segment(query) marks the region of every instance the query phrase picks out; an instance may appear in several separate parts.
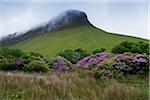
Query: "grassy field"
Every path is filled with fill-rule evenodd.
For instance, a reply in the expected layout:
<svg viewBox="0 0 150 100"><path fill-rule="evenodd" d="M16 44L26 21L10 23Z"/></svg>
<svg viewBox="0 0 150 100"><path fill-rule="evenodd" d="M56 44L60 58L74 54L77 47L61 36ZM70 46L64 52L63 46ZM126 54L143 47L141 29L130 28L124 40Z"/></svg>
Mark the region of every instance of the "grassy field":
<svg viewBox="0 0 150 100"><path fill-rule="evenodd" d="M77 27L63 30L55 32L53 32L28 40L22 42L12 46L13 47L21 49L28 52L29 51L41 53L42 55L51 56L51 57L54 56L60 52L67 49L76 49L80 48L84 49L91 50L99 48L106 48L108 53L109 52L110 52L112 48L122 42L127 41L137 42L138 41L143 41L147 42L146 40L133 37L124 36L112 34L93 27L91 26L83 26L81 27Z"/></svg>
<svg viewBox="0 0 150 100"><path fill-rule="evenodd" d="M57 73L53 73L41 74L33 73L33 74L17 72L11 73L13 72L0 72L0 100L148 100L149 88L148 78L139 78L135 76L131 76L127 78L117 80L113 79L105 80L97 80L92 77L84 71L80 70L79 70L75 72Z"/></svg>

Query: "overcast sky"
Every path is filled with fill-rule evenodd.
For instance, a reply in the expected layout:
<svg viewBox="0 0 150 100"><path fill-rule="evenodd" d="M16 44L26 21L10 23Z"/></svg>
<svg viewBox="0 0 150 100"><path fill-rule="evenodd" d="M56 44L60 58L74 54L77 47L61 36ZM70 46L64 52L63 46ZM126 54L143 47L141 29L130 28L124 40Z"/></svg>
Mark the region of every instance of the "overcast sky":
<svg viewBox="0 0 150 100"><path fill-rule="evenodd" d="M0 0L0 37L16 32L23 32L43 23L45 23L62 12L66 10L73 9L80 10L86 12L87 15L90 22L97 27L107 31L116 33L140 37L144 38L148 38L148 1L146 0L91 0L61 0Z"/></svg>

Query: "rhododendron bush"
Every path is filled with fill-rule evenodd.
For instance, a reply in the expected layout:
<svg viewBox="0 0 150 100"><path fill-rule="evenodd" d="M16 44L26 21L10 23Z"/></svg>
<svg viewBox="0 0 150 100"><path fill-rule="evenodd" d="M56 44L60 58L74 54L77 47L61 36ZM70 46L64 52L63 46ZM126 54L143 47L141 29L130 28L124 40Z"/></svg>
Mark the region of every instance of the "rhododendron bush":
<svg viewBox="0 0 150 100"><path fill-rule="evenodd" d="M64 58L59 56L57 57L56 57L50 60L49 63L50 68L51 68L55 71L61 71L62 72L70 70L73 65L67 60Z"/></svg>
<svg viewBox="0 0 150 100"><path fill-rule="evenodd" d="M77 66L80 67L88 69L93 69L91 68L99 67L99 64L103 61L107 59L108 59L108 55L104 53L97 53L94 55L88 56L84 58L77 62Z"/></svg>
<svg viewBox="0 0 150 100"><path fill-rule="evenodd" d="M75 59L77 60L77 64L73 64L65 58L59 56L51 59L45 58L41 55L37 53L30 53L28 54L21 51L8 49L4 49L0 51L0 70L12 71L17 70L17 71L34 72L47 72L51 70L56 71L63 72L72 70L75 65L78 68L86 69L92 73L96 78L101 77L115 77L113 78L119 77L122 75L131 75L135 74L142 75L148 75L149 67L149 57L147 54L129 53L117 54L113 55L109 55L103 52L102 53L98 53L87 56L85 56L86 53L79 49L74 52L79 52L83 55L84 54L83 58L79 60ZM68 57L70 57L70 53L66 52L68 53L65 52L65 56ZM14 53L17 52L19 53Z"/></svg>
<svg viewBox="0 0 150 100"><path fill-rule="evenodd" d="M146 74L148 73L149 65L149 60L148 55L142 54L127 53L121 54L110 56L106 55L108 54L102 53L97 53L97 54L89 56L86 57L77 62L76 66L81 68L88 69L99 69L96 71L102 70L106 70L104 71L100 71L102 75L102 72L105 77L104 73L107 72L108 72L110 76L110 72L113 72L118 71L123 72L124 75L129 74Z"/></svg>
<svg viewBox="0 0 150 100"><path fill-rule="evenodd" d="M112 57L111 58L104 61L99 65L106 68L108 68L120 70L123 72L125 73L123 74L144 74L148 73L149 65L149 63L148 56L143 54L135 54L129 53L125 53L123 54L119 54Z"/></svg>

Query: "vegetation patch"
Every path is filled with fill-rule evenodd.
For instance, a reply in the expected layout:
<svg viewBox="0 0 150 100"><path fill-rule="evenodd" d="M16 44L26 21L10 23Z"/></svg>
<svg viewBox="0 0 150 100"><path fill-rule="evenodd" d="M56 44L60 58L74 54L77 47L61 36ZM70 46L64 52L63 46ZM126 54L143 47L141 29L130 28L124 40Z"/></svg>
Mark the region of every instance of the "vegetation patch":
<svg viewBox="0 0 150 100"><path fill-rule="evenodd" d="M39 100L37 99L44 100L49 100L50 97L53 100L61 99L64 100L100 100L98 99L105 100L148 100L149 98L148 91L149 93L148 86L149 58L148 52L147 54L144 50L143 53L135 52L127 52L111 54L105 53L103 49L87 50L78 49L72 50L66 50L60 53L52 58L47 58L38 53L30 52L31 53L26 53L18 49L2 48L0 50L0 94L0 99L9 100Z"/></svg>

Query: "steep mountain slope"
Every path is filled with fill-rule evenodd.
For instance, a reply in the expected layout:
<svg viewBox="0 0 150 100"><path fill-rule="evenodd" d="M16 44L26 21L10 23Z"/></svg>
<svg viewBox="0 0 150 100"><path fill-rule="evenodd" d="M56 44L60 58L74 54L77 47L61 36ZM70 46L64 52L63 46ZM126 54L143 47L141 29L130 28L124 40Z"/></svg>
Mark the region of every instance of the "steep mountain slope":
<svg viewBox="0 0 150 100"><path fill-rule="evenodd" d="M107 52L110 52L113 47L118 44L124 41L131 41L135 42L140 41L147 42L147 40L137 38L133 37L126 36L113 34L103 31L92 26L86 25L82 26L81 26L58 31L54 32L48 32L48 33L41 36L26 40L20 43L16 44L11 47L13 47L21 49L25 51L32 51L40 53L44 55L50 56L54 56L60 52L67 49L74 49L81 48L90 50L100 48L102 47L107 49Z"/></svg>

